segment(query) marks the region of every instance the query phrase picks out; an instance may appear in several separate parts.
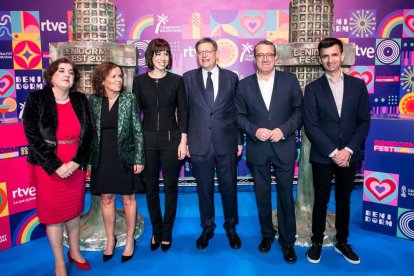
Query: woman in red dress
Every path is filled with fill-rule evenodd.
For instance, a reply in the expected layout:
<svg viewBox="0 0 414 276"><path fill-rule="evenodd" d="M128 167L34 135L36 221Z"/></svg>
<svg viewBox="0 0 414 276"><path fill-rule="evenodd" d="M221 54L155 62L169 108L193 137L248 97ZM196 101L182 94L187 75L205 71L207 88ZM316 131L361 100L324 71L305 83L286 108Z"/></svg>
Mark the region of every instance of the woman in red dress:
<svg viewBox="0 0 414 276"><path fill-rule="evenodd" d="M61 58L50 64L44 74L46 86L41 90L30 93L26 102L23 117L24 130L29 144L28 160L32 168L32 179L37 191L36 202L37 213L40 222L45 224L48 238L55 258L55 275L66 275L66 269L63 254L63 232L65 226L69 240L69 250L67 254L69 262L74 262L79 269L90 270L90 265L82 256L79 249L80 215L84 206L85 180L85 171L89 156L93 134L93 126L88 101L85 95L75 90L80 77L79 72L67 58Z"/></svg>

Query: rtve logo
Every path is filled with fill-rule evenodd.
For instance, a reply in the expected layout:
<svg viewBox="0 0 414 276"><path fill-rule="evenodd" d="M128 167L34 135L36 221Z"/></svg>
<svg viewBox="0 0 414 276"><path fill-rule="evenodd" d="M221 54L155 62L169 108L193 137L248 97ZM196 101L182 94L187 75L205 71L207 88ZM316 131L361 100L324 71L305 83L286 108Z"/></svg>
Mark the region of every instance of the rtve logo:
<svg viewBox="0 0 414 276"><path fill-rule="evenodd" d="M34 187L20 188L20 187L15 190L12 191L12 198L15 199L23 197L29 196L33 197L36 196L36 188Z"/></svg>
<svg viewBox="0 0 414 276"><path fill-rule="evenodd" d="M44 31L53 32L51 31L56 31L62 34L66 34L67 32L67 23L65 22L55 22L47 20L43 22L41 22L41 30Z"/></svg>

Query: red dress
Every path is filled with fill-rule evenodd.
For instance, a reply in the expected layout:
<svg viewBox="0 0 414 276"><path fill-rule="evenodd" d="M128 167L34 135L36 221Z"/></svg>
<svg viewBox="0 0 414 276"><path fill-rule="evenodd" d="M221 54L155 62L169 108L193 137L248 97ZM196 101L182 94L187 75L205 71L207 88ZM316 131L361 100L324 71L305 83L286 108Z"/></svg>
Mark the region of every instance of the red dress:
<svg viewBox="0 0 414 276"><path fill-rule="evenodd" d="M64 179L60 177L55 173L48 175L40 165L33 165L33 178L36 189L36 207L40 223L51 224L61 223L76 217L80 215L83 210L84 205L85 179L86 173L78 168L70 177ZM70 102L63 104L56 104L57 108L58 126L56 135L57 141L66 141L66 143L58 143L57 150L57 156L65 163L70 161L76 155L81 128L79 121Z"/></svg>

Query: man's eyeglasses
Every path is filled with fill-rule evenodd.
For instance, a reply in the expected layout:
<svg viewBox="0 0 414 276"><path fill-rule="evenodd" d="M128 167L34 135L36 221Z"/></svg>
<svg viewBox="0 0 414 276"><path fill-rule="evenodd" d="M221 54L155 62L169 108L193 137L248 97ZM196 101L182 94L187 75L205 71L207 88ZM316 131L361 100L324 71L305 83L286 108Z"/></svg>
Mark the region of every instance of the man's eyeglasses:
<svg viewBox="0 0 414 276"><path fill-rule="evenodd" d="M275 56L275 54L271 53L265 53L267 54L262 53L258 53L257 55L256 53L256 58L259 59L263 59L265 57L268 59L274 58Z"/></svg>
<svg viewBox="0 0 414 276"><path fill-rule="evenodd" d="M207 55L211 55L215 52L217 51L215 50L206 50L204 51L198 51L197 54L199 56Z"/></svg>

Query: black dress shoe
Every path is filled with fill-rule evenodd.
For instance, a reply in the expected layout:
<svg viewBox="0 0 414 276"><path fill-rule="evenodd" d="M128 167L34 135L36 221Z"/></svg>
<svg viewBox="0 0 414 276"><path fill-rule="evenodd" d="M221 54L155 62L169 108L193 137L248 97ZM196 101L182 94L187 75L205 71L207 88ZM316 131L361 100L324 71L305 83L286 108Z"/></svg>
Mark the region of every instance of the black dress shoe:
<svg viewBox="0 0 414 276"><path fill-rule="evenodd" d="M204 249L209 246L209 241L214 235L214 233L207 233L203 231L199 238L197 239L196 244L197 249Z"/></svg>
<svg viewBox="0 0 414 276"><path fill-rule="evenodd" d="M271 248L271 244L274 242L274 238L273 237L271 238L262 238L261 243L259 245L259 250L261 253L265 253L269 252Z"/></svg>
<svg viewBox="0 0 414 276"><path fill-rule="evenodd" d="M114 252L117 242L117 240L115 236L114 237L114 244L112 250L112 254L103 254L103 262L106 262L110 260L111 259L112 259Z"/></svg>
<svg viewBox="0 0 414 276"><path fill-rule="evenodd" d="M154 251L159 248L160 244L160 242L155 239L155 235L153 234L151 239L150 242L150 247L151 251ZM151 242L154 240L155 243Z"/></svg>
<svg viewBox="0 0 414 276"><path fill-rule="evenodd" d="M171 241L167 244L161 243L161 248L163 252L165 252L169 250L172 244L172 241Z"/></svg>
<svg viewBox="0 0 414 276"><path fill-rule="evenodd" d="M297 261L297 257L295 252L294 247L282 247L282 251L283 253L284 259L287 263L292 264L296 262Z"/></svg>
<svg viewBox="0 0 414 276"><path fill-rule="evenodd" d="M134 240L134 246L132 254L133 255L127 256L122 255L121 258L121 263L124 263L128 261L133 258L135 250L136 244L136 240Z"/></svg>
<svg viewBox="0 0 414 276"><path fill-rule="evenodd" d="M233 233L227 233L227 236L229 240L229 244L231 248L235 249L239 249L241 246L241 241L239 237L236 232L231 232Z"/></svg>

